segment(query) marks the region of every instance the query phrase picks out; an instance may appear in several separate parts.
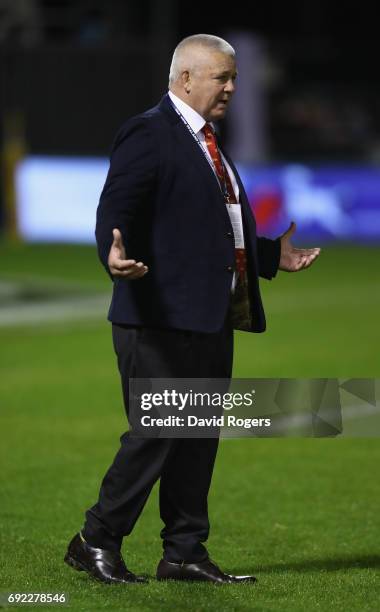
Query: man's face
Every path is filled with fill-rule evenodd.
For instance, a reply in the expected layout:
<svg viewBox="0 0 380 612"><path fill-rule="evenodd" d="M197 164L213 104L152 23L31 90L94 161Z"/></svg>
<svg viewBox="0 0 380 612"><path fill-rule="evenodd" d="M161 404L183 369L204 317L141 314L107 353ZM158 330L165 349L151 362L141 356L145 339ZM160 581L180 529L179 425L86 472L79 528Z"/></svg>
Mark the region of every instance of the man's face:
<svg viewBox="0 0 380 612"><path fill-rule="evenodd" d="M185 85L190 91L185 98L186 102L193 108L207 121L216 121L221 119L225 116L229 102L235 90L235 81L237 74L236 66L234 58L218 51L207 51L203 50L197 63L197 68L189 73L188 81Z"/></svg>

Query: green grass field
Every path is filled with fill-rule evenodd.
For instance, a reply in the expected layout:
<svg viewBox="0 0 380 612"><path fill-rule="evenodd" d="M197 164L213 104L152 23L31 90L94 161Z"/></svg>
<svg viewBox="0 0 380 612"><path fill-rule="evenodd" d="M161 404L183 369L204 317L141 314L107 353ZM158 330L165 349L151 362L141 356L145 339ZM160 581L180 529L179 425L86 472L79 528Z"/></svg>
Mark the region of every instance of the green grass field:
<svg viewBox="0 0 380 612"><path fill-rule="evenodd" d="M305 439L244 439L221 441L209 502L212 527L208 547L211 555L226 571L256 574L259 584L217 587L203 584L158 584L153 578L161 552L157 491L153 493L132 536L124 542L123 553L130 568L153 577L148 585L100 585L62 563L68 541L83 523L83 511L95 502L100 480L118 447L119 437L126 426L109 327L100 301L90 317L86 317L86 297L100 294L106 306L111 284L98 263L93 248L79 247L0 244L0 302L0 403L1 419L0 591L67 593L72 610L190 610L355 611L380 610L380 487L378 473L380 446L377 438ZM326 246L317 264L308 271L293 275L281 274L272 282L261 282L269 329L264 335L236 333L234 376L241 377L380 377L379 333L379 249ZM67 300L63 310L53 311L63 300ZM35 312L36 319L28 322L28 312ZM16 318L21 307L24 319Z"/></svg>

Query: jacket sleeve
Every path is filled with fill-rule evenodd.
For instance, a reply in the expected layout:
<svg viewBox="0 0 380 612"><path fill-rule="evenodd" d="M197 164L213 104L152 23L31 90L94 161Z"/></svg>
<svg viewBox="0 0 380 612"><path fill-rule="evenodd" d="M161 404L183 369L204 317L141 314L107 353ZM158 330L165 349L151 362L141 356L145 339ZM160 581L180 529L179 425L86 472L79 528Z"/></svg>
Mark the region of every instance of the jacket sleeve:
<svg viewBox="0 0 380 612"><path fill-rule="evenodd" d="M95 233L99 257L108 274L112 277L108 267L108 256L113 240L112 230L117 227L121 232L128 256L127 245L125 241L126 229L131 223L139 207L146 202L154 188L158 163L157 158L157 149L154 145L152 133L148 121L140 116L130 120L120 129L115 139L111 153L109 170L97 210L96 226Z"/></svg>
<svg viewBox="0 0 380 612"><path fill-rule="evenodd" d="M281 245L280 238L273 240L263 237L257 237L257 247L259 266L259 276L271 280L276 274L279 266L281 251Z"/></svg>

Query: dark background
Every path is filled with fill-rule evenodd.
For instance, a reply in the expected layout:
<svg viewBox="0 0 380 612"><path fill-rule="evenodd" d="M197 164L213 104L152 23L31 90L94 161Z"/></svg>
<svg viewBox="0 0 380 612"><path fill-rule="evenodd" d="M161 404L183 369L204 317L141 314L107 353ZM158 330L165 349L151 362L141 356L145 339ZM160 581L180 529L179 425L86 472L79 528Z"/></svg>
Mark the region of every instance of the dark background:
<svg viewBox="0 0 380 612"><path fill-rule="evenodd" d="M3 156L0 191L0 228L5 216L3 204L11 199L10 177L15 161L26 154L98 156L108 155L116 131L127 118L155 105L166 90L171 56L176 44L187 35L204 32L226 37L243 33L253 36L260 41L266 57L265 94L265 155L259 160L270 163L278 161L380 163L380 88L378 74L378 37L376 7L367 1L352 5L321 1L283 3L272 1L253 3L238 0L228 4L166 0L0 0L0 146ZM228 122L221 128L228 140L230 126ZM236 159L236 145L232 152Z"/></svg>
<svg viewBox="0 0 380 612"><path fill-rule="evenodd" d="M234 2L219 11L217 3L133 0L93 0L0 0L0 56L1 94L0 109L3 127L13 112L18 112L28 149L32 153L99 155L108 154L114 132L126 118L155 104L166 89L168 69L173 48L184 37L190 34L204 32L228 37L229 32L250 32L262 39L271 63L272 77L267 98L271 159L292 159L317 160L323 158L351 160L376 159L380 124L380 95L378 73L378 39L375 9L363 2L350 7L341 3L321 2Z"/></svg>

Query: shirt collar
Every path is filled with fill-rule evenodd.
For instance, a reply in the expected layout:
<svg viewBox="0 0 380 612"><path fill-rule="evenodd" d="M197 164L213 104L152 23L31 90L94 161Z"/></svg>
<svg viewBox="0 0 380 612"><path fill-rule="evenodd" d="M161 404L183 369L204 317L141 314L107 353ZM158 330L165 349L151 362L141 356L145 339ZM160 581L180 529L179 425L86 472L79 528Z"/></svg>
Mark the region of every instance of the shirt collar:
<svg viewBox="0 0 380 612"><path fill-rule="evenodd" d="M206 124L205 119L190 106L169 90L168 94L173 103L177 108L190 126L194 133L196 134L201 131ZM214 127L212 123L208 123L214 131L215 131Z"/></svg>

